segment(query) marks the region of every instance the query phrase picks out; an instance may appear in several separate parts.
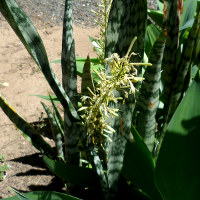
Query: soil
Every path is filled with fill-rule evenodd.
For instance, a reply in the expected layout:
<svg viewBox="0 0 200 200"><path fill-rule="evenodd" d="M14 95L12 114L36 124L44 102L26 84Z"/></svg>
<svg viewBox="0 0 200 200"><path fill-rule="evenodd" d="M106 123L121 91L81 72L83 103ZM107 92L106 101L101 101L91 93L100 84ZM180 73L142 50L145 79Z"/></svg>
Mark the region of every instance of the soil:
<svg viewBox="0 0 200 200"><path fill-rule="evenodd" d="M8 87L0 85L0 92L11 104L17 112L29 122L36 122L42 117L44 111L39 98L31 95L41 94L39 95L47 95L47 91L50 91L48 84L37 66L15 34L0 14L0 83L8 83ZM41 154L23 137L3 112L0 108L0 155L5 155L5 162L11 166L6 173L6 178L0 182L0 198L6 198L15 194L8 186L15 187L20 193L37 190L53 190L59 191L62 187L53 175L47 170L42 162ZM18 1L22 8L26 11L36 27L44 43L48 56L50 62L61 58L62 33L62 28L61 26L62 18L59 13L63 11L64 0L55 1L51 0L36 0ZM85 57L89 54L92 57L96 56L92 45L89 40L88 35L95 37L99 35L99 28L95 26L93 14L88 14L91 8L95 9L95 5L99 0L74 0L74 33L76 56ZM51 65L60 81L61 81L61 69L60 64L52 64ZM148 2L151 7L155 7L156 0ZM47 7L50 8L51 13L45 13ZM80 90L80 79L78 76L78 87Z"/></svg>
<svg viewBox="0 0 200 200"><path fill-rule="evenodd" d="M28 121L33 122L38 121L44 111L40 103L41 99L32 95L38 94L47 95L47 91L51 91L45 79L39 69L16 36L7 23L3 23L0 29L0 36L1 40L0 47L0 82L9 84L9 86L0 86L0 93L9 101L16 111ZM42 165L41 156L35 148L21 136L19 132L7 117L0 108L0 155L5 155L5 162L11 166L7 171L7 175L5 179L0 182L0 198L10 197L14 194L9 188L8 186L14 187L21 192L26 192L32 190L56 190L52 182L54 176ZM39 30L39 33L43 40L50 61L60 59L61 51L62 26L56 26ZM89 54L91 57L96 56L87 35L94 36L98 35L98 28L86 28L75 25L74 28L74 35L76 52L76 56L85 57ZM60 64L52 64L52 67L61 82L61 69Z"/></svg>

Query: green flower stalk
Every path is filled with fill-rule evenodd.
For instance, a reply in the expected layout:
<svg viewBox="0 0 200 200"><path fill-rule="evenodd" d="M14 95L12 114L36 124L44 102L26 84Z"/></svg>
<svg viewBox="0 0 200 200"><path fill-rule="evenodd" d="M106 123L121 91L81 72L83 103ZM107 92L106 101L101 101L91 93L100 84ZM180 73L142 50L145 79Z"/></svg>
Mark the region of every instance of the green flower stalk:
<svg viewBox="0 0 200 200"><path fill-rule="evenodd" d="M105 50L106 34L107 27L109 15L112 3L112 0L101 0L99 5L96 5L99 7L98 11L91 10L91 12L95 14L96 16L96 21L95 19L96 24L98 24L100 28L100 35L97 40L98 40L99 49L100 49L102 53L98 55L99 57L100 62L103 63L104 61Z"/></svg>
<svg viewBox="0 0 200 200"><path fill-rule="evenodd" d="M112 102L116 103L120 100L125 101L129 94L135 94L136 88L135 90L134 84L145 79L141 77L137 77L137 71L135 66L148 65L152 65L148 63L131 63L130 60L132 56L136 55L134 52L130 53L133 46L137 38L135 37L132 42L130 46L126 55L121 59L117 53L112 54L110 58L106 58L105 61L109 66L111 70L111 75L107 76L104 69L99 72L93 70L99 77L100 79L94 93L88 88L90 95L82 97L82 101L83 107L80 108L79 111L84 111L84 114L81 115L85 127L86 127L89 138L89 142L92 142L95 146L99 147L103 147L106 138L110 139L110 134L112 134L116 131L108 124L107 119L110 117L118 116L118 109L112 108L109 107L109 103ZM124 91L124 98L120 97L115 97L114 92L115 89Z"/></svg>

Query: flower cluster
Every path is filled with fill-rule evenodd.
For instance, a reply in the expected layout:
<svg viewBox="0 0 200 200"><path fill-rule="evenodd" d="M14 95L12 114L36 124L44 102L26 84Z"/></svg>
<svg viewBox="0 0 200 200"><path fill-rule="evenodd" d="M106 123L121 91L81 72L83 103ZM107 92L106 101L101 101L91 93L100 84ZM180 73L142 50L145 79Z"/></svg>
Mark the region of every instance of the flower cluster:
<svg viewBox="0 0 200 200"><path fill-rule="evenodd" d="M110 139L110 137L108 137L116 131L108 124L107 120L110 116L112 117L117 116L118 109L113 108L109 107L109 103L112 102L116 103L120 100L128 98L128 94L135 94L135 90L134 83L142 81L144 78L140 77L136 77L137 73L135 66L144 65L152 65L147 63L130 63L131 56L136 55L135 53L130 53L131 49L136 39L135 37L132 42L126 55L121 59L117 53L112 54L110 58L105 59L105 61L109 66L111 70L110 76L107 76L104 69L99 72L94 70L97 75L99 76L100 80L97 87L96 86L95 92L92 92L89 87L88 89L91 95L82 97L82 101L83 107L78 110L80 111L84 111L84 114L81 116L84 122L84 125L87 129L87 133L91 141L94 145L99 146L103 146L106 137ZM114 96L114 91L115 89L119 90L123 90L125 94L124 97L118 97L118 98Z"/></svg>

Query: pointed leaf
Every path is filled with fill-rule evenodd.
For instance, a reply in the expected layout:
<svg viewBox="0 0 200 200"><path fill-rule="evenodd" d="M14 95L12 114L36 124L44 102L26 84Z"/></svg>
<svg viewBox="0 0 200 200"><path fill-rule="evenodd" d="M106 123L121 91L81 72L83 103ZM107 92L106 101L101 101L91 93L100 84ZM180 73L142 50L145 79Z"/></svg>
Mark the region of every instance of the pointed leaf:
<svg viewBox="0 0 200 200"><path fill-rule="evenodd" d="M43 107L44 107L45 111L46 112L50 123L53 136L54 141L56 145L57 153L58 157L63 159L64 160L63 143L63 137L64 133L61 133L58 126L55 118L49 108L42 102L41 103Z"/></svg>
<svg viewBox="0 0 200 200"><path fill-rule="evenodd" d="M22 194L18 192L18 191L11 187L10 186L11 190L12 190L16 193L18 198L21 200L32 200L26 197Z"/></svg>
<svg viewBox="0 0 200 200"><path fill-rule="evenodd" d="M33 58L36 63L42 71L49 84L60 101L65 109L67 110L70 117L75 120L79 120L79 117L73 105L60 84L51 67L48 60L45 48L44 47L43 43L38 33L33 25L29 19L23 11L18 5L15 0L1 0L0 3L0 10L3 15L9 23L12 28L15 32L26 48L29 53Z"/></svg>
<svg viewBox="0 0 200 200"><path fill-rule="evenodd" d="M45 141L37 131L27 122L20 116L17 113L9 104L4 98L1 94L0 96L0 106L4 112L19 130L22 135L37 149L44 155L47 155L52 158L55 158L56 155L55 152L49 144L45 142Z"/></svg>
<svg viewBox="0 0 200 200"><path fill-rule="evenodd" d="M91 91L94 92L94 87L93 80L91 72L91 62L89 56L88 56L85 62L83 70L82 78L81 93L84 95L90 96L88 94L89 92L87 88L90 88Z"/></svg>
<svg viewBox="0 0 200 200"><path fill-rule="evenodd" d="M176 79L178 73L177 64L177 60L179 49L179 27L181 15L182 7L181 1L182 2L184 1L180 0L168 0L170 1L165 1L164 18L165 33L167 38L165 48L163 60L163 67L164 87L164 104L165 102L164 112L167 113L168 107L168 101L171 95L171 93L173 89L174 83ZM164 115L164 119L167 124L170 120L165 116ZM163 129L165 129L165 126L163 126Z"/></svg>
<svg viewBox="0 0 200 200"><path fill-rule="evenodd" d="M66 0L65 3L65 7L63 25L63 29L62 48L62 54L61 58L62 72L62 80L65 91L68 96L71 100L75 108L77 108L77 100L73 97L77 95L77 78L76 65L75 50L75 46L73 36L73 31L72 12L72 1L70 0Z"/></svg>
<svg viewBox="0 0 200 200"><path fill-rule="evenodd" d="M50 101L50 96L40 95L33 95L31 96L35 96L43 99L46 100ZM51 97L54 102L56 103L60 103L59 99L54 95L51 96Z"/></svg>
<svg viewBox="0 0 200 200"><path fill-rule="evenodd" d="M195 45L197 44L196 41L197 41L200 28L200 7L199 10L195 18L195 20L189 34L188 39L186 43L183 48L183 50L181 56L180 62L178 66L179 70L176 80L174 84L170 99L168 101L169 105L168 112L168 118L170 119L174 113L180 101L184 91L185 82L185 78L188 72L190 64L193 62L192 56L193 52L196 48Z"/></svg>

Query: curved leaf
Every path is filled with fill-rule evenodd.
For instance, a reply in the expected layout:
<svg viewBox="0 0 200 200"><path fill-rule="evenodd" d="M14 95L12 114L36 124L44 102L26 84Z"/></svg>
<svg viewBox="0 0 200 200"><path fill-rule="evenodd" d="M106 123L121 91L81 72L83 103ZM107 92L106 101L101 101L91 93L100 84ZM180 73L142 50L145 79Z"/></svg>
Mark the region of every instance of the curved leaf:
<svg viewBox="0 0 200 200"><path fill-rule="evenodd" d="M19 130L22 135L37 149L44 155L48 155L51 158L56 158L56 153L53 149L41 136L33 127L20 116L17 113L9 104L4 98L1 94L0 97L0 106L4 112Z"/></svg>
<svg viewBox="0 0 200 200"><path fill-rule="evenodd" d="M152 19L155 24L162 28L163 26L163 11L154 10L148 9L148 16Z"/></svg>
<svg viewBox="0 0 200 200"><path fill-rule="evenodd" d="M200 185L200 159L199 155L200 149L199 143L200 139L199 129L200 131L200 102L199 104L200 96L200 82L194 81L189 88L177 109L168 126L158 157L156 167L156 182L158 187L161 192L164 199L167 200L173 200L182 199L180 200L200 199L200 195L199 191Z"/></svg>
<svg viewBox="0 0 200 200"><path fill-rule="evenodd" d="M150 52L150 51L156 40L156 39L160 33L160 31L153 23L149 22L149 21L148 19L149 24L146 29L145 40L145 52L148 57Z"/></svg>
<svg viewBox="0 0 200 200"><path fill-rule="evenodd" d="M124 156L124 160L122 172L122 176L123 176L129 181L130 181L137 187L147 194L151 199L156 200L160 200L162 199L158 190L155 184L154 175L155 171L155 167L153 159L150 152L149 151L136 130L133 126L132 128L132 132L134 139L132 142L127 142Z"/></svg>
<svg viewBox="0 0 200 200"><path fill-rule="evenodd" d="M84 186L88 186L95 187L94 183L98 182L98 178L96 174L94 173L92 169L67 164L60 161L51 160L51 159L45 156L44 155L43 160L48 169L63 180L68 181L74 184Z"/></svg>
<svg viewBox="0 0 200 200"><path fill-rule="evenodd" d="M184 0L183 12L181 17L180 26L180 27L184 26L187 22L193 18L197 8L197 0L186 0L185 2Z"/></svg>
<svg viewBox="0 0 200 200"><path fill-rule="evenodd" d="M18 5L15 0L1 0L0 3L0 10L1 12L24 45L29 53L33 58L43 73L49 84L53 90L56 95L59 99L63 106L68 112L69 116L74 120L79 120L79 117L72 103L66 94L64 90L60 84L51 67L48 60L45 48L41 39L38 33L33 25L29 19L23 11Z"/></svg>

